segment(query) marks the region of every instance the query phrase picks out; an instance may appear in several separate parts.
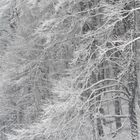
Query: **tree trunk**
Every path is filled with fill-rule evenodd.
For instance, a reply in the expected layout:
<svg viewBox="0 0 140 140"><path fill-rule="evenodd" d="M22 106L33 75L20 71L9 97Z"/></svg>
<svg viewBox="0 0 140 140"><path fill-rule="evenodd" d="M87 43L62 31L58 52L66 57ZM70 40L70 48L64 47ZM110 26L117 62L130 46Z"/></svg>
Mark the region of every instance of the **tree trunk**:
<svg viewBox="0 0 140 140"><path fill-rule="evenodd" d="M117 115L121 115L121 108L120 99L118 96L115 101L115 114ZM119 129L122 125L121 121L121 117L116 117L115 119L116 125L116 129ZM115 65L114 72L114 78L116 78L118 73L119 73L119 70L117 65ZM119 57L119 55L117 51L115 54L115 57ZM115 90L118 90L119 87L117 87L119 86L115 87ZM116 96L120 95L118 93L117 92Z"/></svg>
<svg viewBox="0 0 140 140"><path fill-rule="evenodd" d="M133 51L132 49L134 55L131 61L132 61L129 69L129 79L128 84L130 95L129 107L130 121L130 125L132 140L139 140L138 133L138 124L136 115L135 104L136 97L138 85L137 72L136 65L137 65L136 61L137 57L136 59L137 54L136 56L137 51L136 51L138 46L137 45L137 41L135 41L132 45L132 47ZM132 38L133 40L136 36L137 38L136 31L137 27L136 26L137 20L137 16L135 11L133 15L134 20L133 25L134 23L133 30ZM133 7L136 8L135 1L135 0L133 2Z"/></svg>
<svg viewBox="0 0 140 140"><path fill-rule="evenodd" d="M117 115L121 115L120 110L121 110L120 99L118 97L115 101L115 114ZM121 117L115 117L116 125L116 129L118 129L122 126L121 121Z"/></svg>
<svg viewBox="0 0 140 140"><path fill-rule="evenodd" d="M132 140L136 140L140 139L138 137L138 126L136 114L135 105L136 96L137 88L137 76L136 69L136 65L135 61L133 61L130 67L129 76L129 82L128 80L129 84L128 84L130 95L129 107L130 121L130 126L132 138Z"/></svg>
<svg viewBox="0 0 140 140"><path fill-rule="evenodd" d="M97 118L97 127L99 136L104 136L104 134L102 122L101 118ZM97 80L99 81L104 79L104 73L105 75L104 71L104 67L103 69L104 65L103 63L100 68L102 69L100 71L99 69L98 79ZM97 102L99 102L97 106L98 109L98 106L100 106L101 97L100 95L97 99ZM100 91L99 92L99 93L103 91L104 89ZM99 111L100 114L100 107L98 111Z"/></svg>

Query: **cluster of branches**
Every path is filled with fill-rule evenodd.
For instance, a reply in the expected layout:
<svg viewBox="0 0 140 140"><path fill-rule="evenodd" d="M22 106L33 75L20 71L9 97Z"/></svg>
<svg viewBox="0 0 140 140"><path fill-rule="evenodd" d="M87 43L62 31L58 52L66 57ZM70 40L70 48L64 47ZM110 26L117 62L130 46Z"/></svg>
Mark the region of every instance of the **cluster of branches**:
<svg viewBox="0 0 140 140"><path fill-rule="evenodd" d="M137 84L136 65L136 43L140 38L135 34L136 30L135 24L136 22L136 13L139 9L138 1L126 0L101 0L78 0L74 0L28 1L26 2L22 0L18 2L12 11L14 14L11 20L10 26L15 32L15 38L8 48L6 53L1 61L7 63L1 66L6 69L7 84L4 91L4 95L8 95L8 104L12 107L8 113L8 118L5 120L7 131L2 124L1 132L8 136L10 140L34 139L61 140L65 139L76 140L89 139L97 140L108 137L116 137L118 133L129 127L133 140L138 140L138 134L135 107L135 101ZM29 129L25 129L26 124L30 124ZM10 115L16 117L11 119ZM10 131L11 135L6 133ZM29 112L33 112L32 116ZM10 117L11 120L7 122ZM19 127L22 128L20 132ZM36 122L38 117L38 122Z"/></svg>

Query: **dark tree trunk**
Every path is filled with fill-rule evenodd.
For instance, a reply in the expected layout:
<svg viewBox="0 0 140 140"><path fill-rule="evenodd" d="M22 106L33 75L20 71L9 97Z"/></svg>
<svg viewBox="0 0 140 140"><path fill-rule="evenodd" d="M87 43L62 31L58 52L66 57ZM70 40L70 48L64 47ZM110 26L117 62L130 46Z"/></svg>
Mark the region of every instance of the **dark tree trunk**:
<svg viewBox="0 0 140 140"><path fill-rule="evenodd" d="M128 86L129 86L130 97L129 106L130 122L130 126L132 138L132 140L138 140L138 125L137 120L135 107L135 103L137 88L137 80L136 69L136 65L134 62L133 65L131 65L129 76L129 81L127 82L129 82Z"/></svg>
<svg viewBox="0 0 140 140"><path fill-rule="evenodd" d="M118 97L115 101L115 114L117 115L121 115L120 110L121 110L120 99ZM116 124L116 129L120 128L122 126L121 121L121 117L117 117L115 118Z"/></svg>
<svg viewBox="0 0 140 140"><path fill-rule="evenodd" d="M118 97L115 99L115 114L117 115L121 115L121 107L120 98ZM115 117L116 127L116 129L119 129L122 125L121 121L121 117ZM119 72L119 70L118 65L115 65L114 72L114 78L116 78ZM116 52L115 55L115 57L119 58L119 52ZM115 87L116 90L120 89L119 88L119 86ZM119 96L118 92L116 95L116 96Z"/></svg>
<svg viewBox="0 0 140 140"><path fill-rule="evenodd" d="M97 119L97 124L98 132L99 136L104 136L104 132L102 123L102 119L100 118ZM99 81L104 79L105 78L104 73L105 75L104 70L104 63L102 63L99 69L98 80ZM100 104L101 100L101 96L100 95L97 99L98 104ZM102 113L100 111L100 107L98 111L100 112L98 113ZM103 91L104 89L100 91L99 92L99 93ZM103 85L102 84L102 86L103 86ZM97 104L97 106L98 106L98 105Z"/></svg>
<svg viewBox="0 0 140 140"><path fill-rule="evenodd" d="M139 140L138 133L138 125L136 113L135 106L136 101L135 103L137 92L138 87L137 70L137 65L136 61L137 57L137 41L135 41L132 45L133 51L132 49L133 53L133 57L131 61L131 64L129 70L129 79L128 84L130 95L129 107L130 121L130 125L132 140ZM133 31L132 38L133 36L132 40L133 39L137 37L136 32L137 26L136 28L137 24L136 25L137 21L137 17L136 12L134 12L133 17L134 18L133 25ZM135 0L133 0L132 6L135 8L136 8Z"/></svg>

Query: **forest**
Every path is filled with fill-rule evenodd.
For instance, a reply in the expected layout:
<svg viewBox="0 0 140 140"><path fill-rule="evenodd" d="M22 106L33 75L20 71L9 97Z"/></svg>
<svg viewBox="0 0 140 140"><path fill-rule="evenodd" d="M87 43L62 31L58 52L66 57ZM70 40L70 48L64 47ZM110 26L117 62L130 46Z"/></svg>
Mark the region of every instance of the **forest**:
<svg viewBox="0 0 140 140"><path fill-rule="evenodd" d="M0 0L0 140L140 140L140 0Z"/></svg>

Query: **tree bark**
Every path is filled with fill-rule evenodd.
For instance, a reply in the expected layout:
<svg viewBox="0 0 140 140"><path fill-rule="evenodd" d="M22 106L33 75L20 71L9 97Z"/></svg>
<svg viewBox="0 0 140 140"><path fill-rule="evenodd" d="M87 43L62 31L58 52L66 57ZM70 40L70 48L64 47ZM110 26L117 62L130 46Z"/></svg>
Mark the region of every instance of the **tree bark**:
<svg viewBox="0 0 140 140"><path fill-rule="evenodd" d="M99 136L104 136L104 132L102 123L102 119L101 118L97 118L97 124L98 132ZM102 63L100 68L102 69L100 70L99 71L98 78L98 82L99 80L103 80L105 78L104 73L105 75L104 70L103 66L104 68L104 63ZM99 101L99 104L98 102L99 105L100 106L101 97L100 95L97 99L97 101ZM100 107L99 109L98 111L100 112L98 113L102 113L100 111ZM100 91L99 92L99 93L103 91L102 90ZM98 106L97 104L97 109L98 107ZM104 90L104 89L103 88L103 90Z"/></svg>
<svg viewBox="0 0 140 140"><path fill-rule="evenodd" d="M129 79L128 83L129 82L128 86L129 86L130 97L129 106L130 122L130 126L132 138L132 140L136 140L140 139L138 137L138 126L135 107L136 94L137 90L136 91L137 87L137 76L136 69L136 65L135 60L131 66L129 75Z"/></svg>
<svg viewBox="0 0 140 140"><path fill-rule="evenodd" d="M115 101L115 114L117 115L121 115L121 108L120 99L121 98L117 97ZM115 118L116 124L116 129L119 129L122 125L121 121L121 117L117 117ZM118 67L119 66L115 65L114 72L114 78L116 78L119 71ZM115 54L115 57L119 57L119 55L117 51ZM117 87L119 86L115 87L115 90L118 90L119 87ZM117 93L116 95L118 96L119 94Z"/></svg>
<svg viewBox="0 0 140 140"><path fill-rule="evenodd" d="M136 58L137 50L137 41L135 41L132 45L132 47L133 51L132 49L134 55L129 69L129 79L128 84L130 95L129 107L130 121L130 125L132 140L139 140L138 133L138 125L136 113L135 107L136 99L138 85L137 72L137 65L136 61L137 57ZM134 20L133 25L134 23L133 30L132 39L133 39L137 36L136 33L136 28L137 16L135 11L133 15ZM135 1L135 0L133 2L133 7L136 8Z"/></svg>

